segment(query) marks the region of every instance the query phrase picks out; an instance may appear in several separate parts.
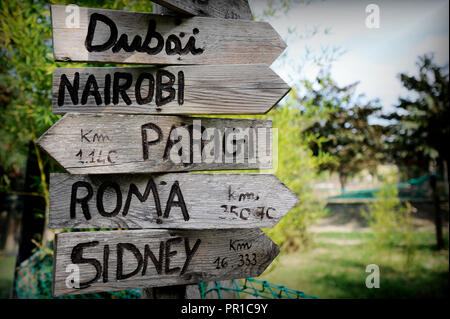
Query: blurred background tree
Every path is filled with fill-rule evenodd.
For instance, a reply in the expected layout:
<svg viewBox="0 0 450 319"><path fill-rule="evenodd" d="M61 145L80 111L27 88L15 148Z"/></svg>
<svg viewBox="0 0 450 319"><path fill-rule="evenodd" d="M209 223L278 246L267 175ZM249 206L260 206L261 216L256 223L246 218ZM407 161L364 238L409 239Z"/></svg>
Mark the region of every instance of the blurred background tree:
<svg viewBox="0 0 450 319"><path fill-rule="evenodd" d="M301 103L308 108L314 106L321 110L327 110L322 116L318 117L316 122L304 132L317 138L310 140L309 145L315 155L326 153L332 155L332 160L321 164L320 169L338 173L342 191L344 190L348 179L366 167L374 176L377 167L383 159L383 146L381 142L382 128L378 125L370 124L370 120L382 109L377 101L364 101L364 95L355 96L357 82L340 88L331 78L329 70L327 70L318 76L314 82L303 81L306 93L300 99Z"/></svg>
<svg viewBox="0 0 450 319"><path fill-rule="evenodd" d="M430 164L434 163L433 167L437 168L438 172L443 175L445 164L448 175L449 149L446 141L450 140L449 76L448 67L441 67L433 63L433 55L425 55L418 58L417 64L418 70L418 75L412 76L402 73L399 77L404 87L413 93L410 98L400 98L395 111L383 117L393 122L387 128L387 142L390 152L392 161L400 167L408 177L422 175L430 172Z"/></svg>

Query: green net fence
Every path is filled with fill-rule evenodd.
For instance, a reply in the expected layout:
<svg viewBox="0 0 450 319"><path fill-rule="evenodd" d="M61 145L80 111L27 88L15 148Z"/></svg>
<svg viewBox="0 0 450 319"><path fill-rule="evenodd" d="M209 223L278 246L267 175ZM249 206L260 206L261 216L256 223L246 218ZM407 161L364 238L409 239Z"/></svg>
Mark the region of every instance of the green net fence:
<svg viewBox="0 0 450 319"><path fill-rule="evenodd" d="M426 199L431 198L431 190L429 186L429 180L432 175L433 174L429 174L422 177L409 180L409 181L397 184L393 187L397 188L399 192L398 195L400 199L406 199L410 200L419 199ZM344 191L342 194L328 197L328 199L374 199L376 198L375 194L381 189L379 188L372 189L352 191ZM435 174L434 176L436 176L438 181L445 181L441 176Z"/></svg>
<svg viewBox="0 0 450 319"><path fill-rule="evenodd" d="M84 294L59 297L53 297L51 292L52 282L52 268L53 258L51 254L43 250L39 250L18 266L16 278L14 285L14 291L17 298L26 299L129 299L139 299L141 296L141 289L134 289L121 291L97 293ZM219 281L204 283L200 283L198 286L201 299L244 298L287 299L314 299L317 297L309 296L303 292L288 288L281 285L275 285L266 281L263 281L252 278L247 278L243 280L237 280Z"/></svg>

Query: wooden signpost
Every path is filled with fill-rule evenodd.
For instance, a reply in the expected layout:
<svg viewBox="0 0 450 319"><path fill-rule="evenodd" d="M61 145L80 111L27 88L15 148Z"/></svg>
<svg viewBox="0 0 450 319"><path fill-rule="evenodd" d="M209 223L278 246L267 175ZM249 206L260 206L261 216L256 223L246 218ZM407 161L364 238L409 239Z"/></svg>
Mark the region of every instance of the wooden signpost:
<svg viewBox="0 0 450 319"><path fill-rule="evenodd" d="M176 230L146 230L61 233L56 235L53 290L55 296L136 288L165 286L195 283L206 281L248 277L260 275L279 253L279 247L275 244L259 229L248 229L246 230L212 230L198 231ZM68 274L66 270L69 265L75 265L79 267L80 280L77 285L67 285Z"/></svg>
<svg viewBox="0 0 450 319"><path fill-rule="evenodd" d="M290 89L288 85L282 80L266 65L210 65L206 66L173 66L161 68L143 68L139 67L117 68L67 68L55 69L53 77L53 113L62 114L68 112L88 113L173 114L260 114L268 112L277 102L287 94Z"/></svg>
<svg viewBox="0 0 450 319"><path fill-rule="evenodd" d="M158 10L159 15L174 12L185 15L202 16L230 19L237 19L252 20L253 18L251 10L247 0L225 0L219 1L215 0L155 0L154 2L162 6L162 10Z"/></svg>
<svg viewBox="0 0 450 319"><path fill-rule="evenodd" d="M178 174L174 173L159 175L86 175L52 174L50 181L50 228L160 228L183 229L218 229L272 227L294 206L298 199L274 174Z"/></svg>
<svg viewBox="0 0 450 319"><path fill-rule="evenodd" d="M51 5L52 19L53 43L55 61L110 62L133 64L256 64L260 63L270 65L283 51L286 47L284 42L273 28L268 23L243 20L234 20L200 17L184 18L180 17L153 15L155 14L85 8L79 7L79 26L75 27L67 22L66 6Z"/></svg>
<svg viewBox="0 0 450 319"><path fill-rule="evenodd" d="M37 143L52 157L71 174L92 174L137 173L239 169L272 169L272 122L267 120L224 119L142 115L117 115L113 114L95 115L84 115L68 113L41 137Z"/></svg>
<svg viewBox="0 0 450 319"><path fill-rule="evenodd" d="M78 24L68 23L66 6L52 6L53 49L55 61L71 61L161 65L149 67L60 68L53 72L53 113L65 115L37 141L38 145L71 174L98 174L89 175L50 174L50 228L118 228L122 230L60 233L56 235L53 272L53 296L138 288L144 288L142 296L183 296L183 286L171 289L167 286L185 285L204 281L234 279L260 275L279 253L279 247L257 228L274 226L299 200L276 176L268 174L189 174L173 172L272 168L272 121L266 120L186 117L169 115L219 114L264 114L289 92L289 87L268 67L284 50L285 44L269 23L253 21L248 1L178 0L155 1L165 7L165 15L84 8L78 8ZM151 291L150 287L165 287L159 291Z"/></svg>

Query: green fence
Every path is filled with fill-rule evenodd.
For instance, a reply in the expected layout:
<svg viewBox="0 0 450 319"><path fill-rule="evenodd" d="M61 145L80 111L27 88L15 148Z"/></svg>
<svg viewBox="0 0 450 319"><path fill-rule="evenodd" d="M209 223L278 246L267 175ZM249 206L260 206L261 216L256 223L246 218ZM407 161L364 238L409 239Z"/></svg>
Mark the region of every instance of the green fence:
<svg viewBox="0 0 450 319"><path fill-rule="evenodd" d="M234 297L239 298L253 297L268 299L302 299L317 298L298 291L282 286L251 278L247 278L244 280L233 280L229 286L217 281L199 284L200 297L203 299L212 295L216 298L227 298L230 292L234 292ZM51 292L52 282L52 268L53 258L51 254L42 250L38 250L28 259L19 266L14 286L15 293L17 298L32 299L53 299ZM57 297L57 299L139 299L141 295L141 289L123 290L121 291L85 294Z"/></svg>
<svg viewBox="0 0 450 319"><path fill-rule="evenodd" d="M429 180L432 175L433 174L429 174L422 177L410 180L406 182L397 184L393 186L399 190L399 198L402 199L414 200L427 199L431 198L431 190L429 187ZM374 189L351 191L345 191L339 195L328 197L328 199L375 199L375 193L381 189L379 188L374 188ZM439 182L444 180L441 176L434 174Z"/></svg>

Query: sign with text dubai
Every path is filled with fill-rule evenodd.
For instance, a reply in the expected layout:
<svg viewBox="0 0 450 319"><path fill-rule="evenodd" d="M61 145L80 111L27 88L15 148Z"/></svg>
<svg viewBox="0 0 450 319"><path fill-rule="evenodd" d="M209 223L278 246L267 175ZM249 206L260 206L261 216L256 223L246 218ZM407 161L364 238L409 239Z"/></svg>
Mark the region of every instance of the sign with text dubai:
<svg viewBox="0 0 450 319"><path fill-rule="evenodd" d="M183 173L190 171L257 170L274 168L274 131L271 120L194 117L188 115L239 114L265 114L289 92L289 86L268 67L284 51L285 43L269 23L253 21L248 1L192 1L165 0L156 2L167 8L160 11L169 15L51 5L54 60L59 61L98 62L142 65L133 67L98 67L56 68L53 75L53 113L65 115L38 139L37 144L70 174L51 174L49 227L55 229L117 229L106 231L56 233L53 272L53 295L58 296L125 289L184 285L207 281L243 278L260 275L279 253L279 247L257 228L275 226L299 200L275 175L254 173ZM76 23L70 20L71 11L77 13Z"/></svg>
<svg viewBox="0 0 450 319"><path fill-rule="evenodd" d="M273 28L268 23L243 20L232 20L204 17L186 17L163 16L147 13L128 12L87 8L79 8L79 23L78 28L66 23L67 14L64 6L52 5L53 50L56 61L101 62L109 62L143 64L263 64L270 65L283 51L286 47L285 43Z"/></svg>

